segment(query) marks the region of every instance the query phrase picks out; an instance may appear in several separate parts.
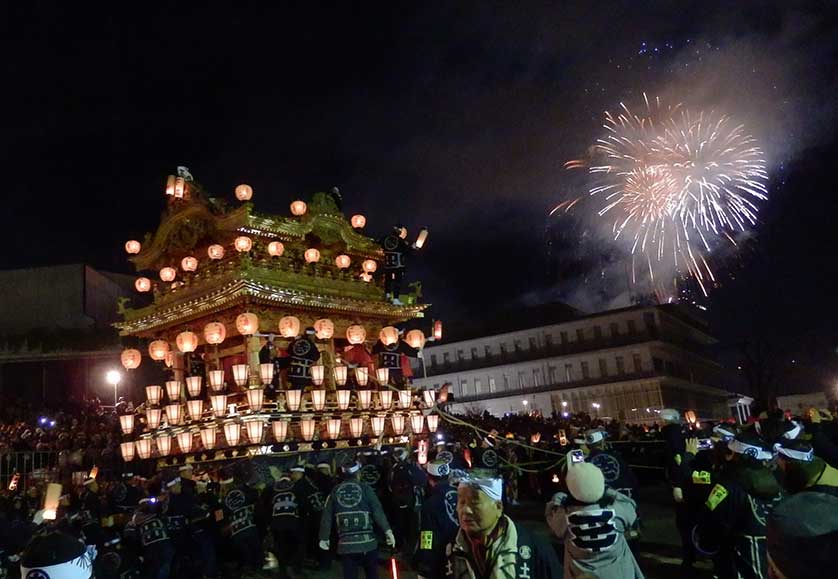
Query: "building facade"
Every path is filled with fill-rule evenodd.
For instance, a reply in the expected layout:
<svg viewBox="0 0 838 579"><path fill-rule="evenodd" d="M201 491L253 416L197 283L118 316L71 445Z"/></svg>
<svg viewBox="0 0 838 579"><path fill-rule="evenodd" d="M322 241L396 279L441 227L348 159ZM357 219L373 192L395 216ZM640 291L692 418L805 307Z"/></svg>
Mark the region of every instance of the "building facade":
<svg viewBox="0 0 838 579"><path fill-rule="evenodd" d="M415 382L418 386L439 388L447 382L454 397L453 411L458 412L489 412L493 414L538 410L545 414L585 412L603 417L622 418L629 422L652 422L662 408L694 409L701 418L716 418L730 415L724 369L707 355L707 349L717 341L707 332L706 324L694 310L678 305L670 304L659 306L640 306L588 315L536 327L427 346L417 369Z"/></svg>

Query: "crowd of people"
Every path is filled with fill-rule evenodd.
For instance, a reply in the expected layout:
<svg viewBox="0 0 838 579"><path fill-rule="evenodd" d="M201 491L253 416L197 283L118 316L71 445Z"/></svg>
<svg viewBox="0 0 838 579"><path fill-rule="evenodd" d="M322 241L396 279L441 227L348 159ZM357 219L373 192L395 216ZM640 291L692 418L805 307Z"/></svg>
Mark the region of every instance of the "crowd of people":
<svg viewBox="0 0 838 579"><path fill-rule="evenodd" d="M697 559L710 559L719 578L813 577L812 572L834 562L835 552L823 548L838 537L838 423L824 410L793 419L777 410L741 427L727 422L701 428L673 409L660 412L662 426L630 426L585 415L447 416L425 459L409 446L376 446L360 449L340 464L303 455L265 468L254 459L172 466L144 477L126 470L118 456L118 426L113 410L92 401L48 415L20 408L4 408L3 452L51 451L64 458L51 466L58 475L2 489L0 510L0 576L40 579L83 578L270 576L355 578L363 568L367 577L377 577L382 561L425 578L640 578L645 576L633 552L640 529L636 499L638 479L616 441L660 441L660 464L671 487L675 517L682 540L684 577L690 576ZM543 502L553 545L507 514L523 497ZM48 479L63 484L54 514L44 507ZM82 480L69 480L67 473L90 470Z"/></svg>

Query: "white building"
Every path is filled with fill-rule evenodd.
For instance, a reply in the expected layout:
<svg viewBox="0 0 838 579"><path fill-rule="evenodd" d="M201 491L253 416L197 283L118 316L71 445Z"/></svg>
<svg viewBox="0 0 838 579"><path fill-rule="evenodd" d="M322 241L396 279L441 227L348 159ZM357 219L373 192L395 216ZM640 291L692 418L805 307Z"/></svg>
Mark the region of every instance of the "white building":
<svg viewBox="0 0 838 579"><path fill-rule="evenodd" d="M458 412L486 410L495 415L526 410L539 410L544 413L582 411L605 417L623 417L629 422L653 421L661 408L693 409L703 418L731 416L727 402L731 395L724 387L724 372L721 366L707 357L706 349L717 341L707 333L706 324L692 308L672 304L659 306L639 306L582 316L567 314L560 320L544 319L553 323L517 330L514 316L508 318L507 326L515 329L503 333L487 331L485 336L426 345L423 362L416 370L414 383L419 386L439 388L447 382L454 399L453 411Z"/></svg>

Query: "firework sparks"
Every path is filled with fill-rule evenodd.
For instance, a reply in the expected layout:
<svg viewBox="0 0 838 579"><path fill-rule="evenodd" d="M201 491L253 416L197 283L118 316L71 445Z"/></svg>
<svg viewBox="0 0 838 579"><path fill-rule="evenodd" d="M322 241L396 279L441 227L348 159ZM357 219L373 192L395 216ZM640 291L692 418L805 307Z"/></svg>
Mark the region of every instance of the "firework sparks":
<svg viewBox="0 0 838 579"><path fill-rule="evenodd" d="M592 161L576 160L566 163L566 168L586 168L595 181L589 192L593 199L600 199L597 215L611 220L613 239L630 239L632 255L643 254L653 283L658 263L668 262L674 266L675 277L686 275L696 280L706 296L708 283L717 282L710 264L710 254L722 244L736 244L735 236L756 224L760 201L767 199L767 172L765 158L756 140L728 117L710 112L693 113L681 105L665 106L658 98L651 102L644 95L645 111L637 115L621 102L618 114L605 113L604 136L595 143ZM559 210L568 211L579 201L575 199L558 205L551 214Z"/></svg>

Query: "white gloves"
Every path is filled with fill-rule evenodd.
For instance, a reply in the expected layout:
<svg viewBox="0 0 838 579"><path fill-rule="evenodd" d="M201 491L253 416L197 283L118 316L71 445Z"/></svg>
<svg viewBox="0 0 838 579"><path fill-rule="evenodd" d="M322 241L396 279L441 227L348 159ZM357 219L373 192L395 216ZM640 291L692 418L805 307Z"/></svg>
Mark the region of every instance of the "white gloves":
<svg viewBox="0 0 838 579"><path fill-rule="evenodd" d="M676 503L682 503L684 499L683 492L681 488L679 487L673 487L673 492L672 494L674 499Z"/></svg>
<svg viewBox="0 0 838 579"><path fill-rule="evenodd" d="M320 542L319 540L319 545L320 549L328 551L330 547L330 541L328 540L321 540Z"/></svg>
<svg viewBox="0 0 838 579"><path fill-rule="evenodd" d="M393 533L392 530L389 530L385 532L385 539L387 546L391 547L391 548L395 547L396 541Z"/></svg>

